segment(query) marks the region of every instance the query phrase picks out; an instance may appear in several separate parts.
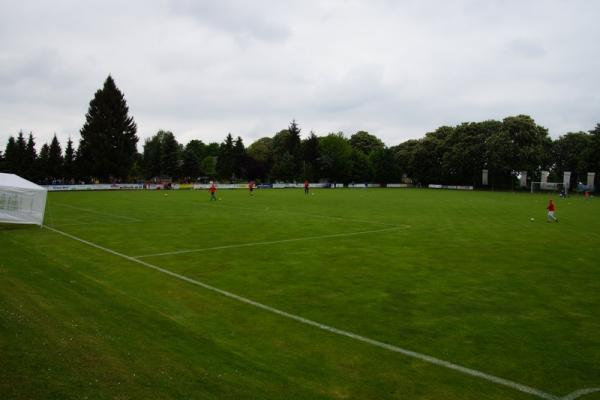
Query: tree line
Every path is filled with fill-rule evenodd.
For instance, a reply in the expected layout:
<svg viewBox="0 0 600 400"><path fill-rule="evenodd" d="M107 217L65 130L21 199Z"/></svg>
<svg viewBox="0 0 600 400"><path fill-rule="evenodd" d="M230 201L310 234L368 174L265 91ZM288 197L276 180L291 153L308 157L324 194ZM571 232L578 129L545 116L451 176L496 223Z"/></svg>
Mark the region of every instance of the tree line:
<svg viewBox="0 0 600 400"><path fill-rule="evenodd" d="M542 169L551 171L550 181L562 181L563 171L571 171L572 186L586 181L588 172L600 172L600 124L588 132L569 132L555 140L550 139L547 130L526 115L511 116L499 121L466 122L455 126L443 126L419 139L409 140L395 146L387 146L377 137L363 130L346 137L341 131L318 136L313 132L303 139L299 125L293 120L288 127L245 146L241 137L234 138L230 133L221 143L206 143L196 138L185 144L179 143L172 132L161 130L144 142L142 154L137 151L137 127L129 111L123 94L109 75L102 88L97 91L90 103L85 123L80 132L81 138L76 150L71 139L67 141L64 152L55 135L49 144L43 144L38 154L32 132L26 138L22 131L16 137L10 136L4 152L0 152L0 170L15 173L38 183L110 182L143 181L158 179L193 182L200 180L275 182L286 181L375 182L379 183L404 182L426 185L432 183L481 186L482 169L488 169L490 186L498 188L513 188L519 171L527 171L531 180L539 180Z"/></svg>

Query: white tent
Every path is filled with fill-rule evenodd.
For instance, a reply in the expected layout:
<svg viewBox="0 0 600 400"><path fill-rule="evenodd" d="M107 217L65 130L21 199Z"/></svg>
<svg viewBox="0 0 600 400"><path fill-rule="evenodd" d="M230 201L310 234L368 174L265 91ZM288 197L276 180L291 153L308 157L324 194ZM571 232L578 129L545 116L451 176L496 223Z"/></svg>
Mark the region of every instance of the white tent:
<svg viewBox="0 0 600 400"><path fill-rule="evenodd" d="M41 225L43 224L47 194L46 189L14 174L0 173L0 223L36 224Z"/></svg>

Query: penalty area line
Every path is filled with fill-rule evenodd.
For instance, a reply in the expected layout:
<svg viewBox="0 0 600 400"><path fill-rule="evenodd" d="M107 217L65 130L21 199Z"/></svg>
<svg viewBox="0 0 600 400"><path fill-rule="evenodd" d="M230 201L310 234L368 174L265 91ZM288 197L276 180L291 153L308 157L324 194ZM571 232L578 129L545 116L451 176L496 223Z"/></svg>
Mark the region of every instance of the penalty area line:
<svg viewBox="0 0 600 400"><path fill-rule="evenodd" d="M176 255L196 252L227 249L247 247L285 243L309 240L323 239L341 237L345 237L390 231L411 228L407 225L405 226L401 226L376 230L364 231L345 233L315 236L286 239L271 241L256 242L228 245L203 248L182 250L176 251L142 255L131 257L136 259L172 255Z"/></svg>
<svg viewBox="0 0 600 400"><path fill-rule="evenodd" d="M478 370L466 367L428 355L399 347L327 325L293 314L272 307L218 288L199 281L118 252L51 227L44 225L43 227L51 231L79 242L111 254L139 264L143 266L160 272L170 276L238 301L307 325L342 336L347 337L380 348L405 355L434 365L439 366L481 379L547 400L562 400L554 395L532 387L489 374ZM580 393L574 391L571 395L579 395ZM575 397L568 397L563 399L572 399Z"/></svg>

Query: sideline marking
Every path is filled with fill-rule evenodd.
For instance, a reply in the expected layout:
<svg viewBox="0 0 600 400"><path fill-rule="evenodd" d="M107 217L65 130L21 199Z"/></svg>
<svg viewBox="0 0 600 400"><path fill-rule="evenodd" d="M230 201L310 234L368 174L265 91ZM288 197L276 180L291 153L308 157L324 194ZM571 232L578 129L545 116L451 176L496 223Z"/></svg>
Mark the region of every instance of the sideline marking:
<svg viewBox="0 0 600 400"><path fill-rule="evenodd" d="M225 249L266 245L283 243L299 241L321 239L339 237L343 237L383 232L402 229L411 227L408 225L391 228L388 228L376 230L345 233L325 235L320 236L302 237L298 238L277 240L273 241L257 242L229 245L195 249L184 250L143 255L135 256L130 256L136 259L161 256L182 254L196 252Z"/></svg>
<svg viewBox="0 0 600 400"><path fill-rule="evenodd" d="M63 203L58 203L54 202L53 204L56 205L70 208L87 212L95 214L107 216L120 218L135 222L142 222L142 220L130 217L120 215L101 212L94 210L78 207Z"/></svg>
<svg viewBox="0 0 600 400"><path fill-rule="evenodd" d="M460 365L421 353L409 350L347 331L339 329L293 314L272 307L218 288L146 262L99 245L43 224L43 227L64 236L98 249L142 265L149 268L220 294L230 298L256 307L264 310L302 323L311 326L381 348L408 356L428 363L446 368L520 391L547 400L573 400L583 395L592 393L600 390L599 388L581 389L562 397L557 396L529 386Z"/></svg>
<svg viewBox="0 0 600 400"><path fill-rule="evenodd" d="M136 221L97 221L93 222L84 222L76 223L54 224L50 225L55 228L61 228L75 226L80 226L101 225L109 225L128 224L138 222Z"/></svg>
<svg viewBox="0 0 600 400"><path fill-rule="evenodd" d="M584 395L593 393L598 392L600 392L600 388L589 388L585 389L581 389L573 392L559 399L560 400L573 400L578 398Z"/></svg>

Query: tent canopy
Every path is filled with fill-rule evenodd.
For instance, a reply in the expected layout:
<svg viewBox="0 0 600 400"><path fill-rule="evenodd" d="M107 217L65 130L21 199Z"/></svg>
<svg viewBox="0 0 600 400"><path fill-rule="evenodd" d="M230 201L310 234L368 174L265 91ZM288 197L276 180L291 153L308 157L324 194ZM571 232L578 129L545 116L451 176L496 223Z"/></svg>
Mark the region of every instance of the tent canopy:
<svg viewBox="0 0 600 400"><path fill-rule="evenodd" d="M35 190L46 191L45 188L27 180L19 176L14 174L4 173L0 173L0 187L8 187L28 189Z"/></svg>
<svg viewBox="0 0 600 400"><path fill-rule="evenodd" d="M43 225L47 192L45 188L31 182L14 174L0 173L0 223L36 224Z"/></svg>

